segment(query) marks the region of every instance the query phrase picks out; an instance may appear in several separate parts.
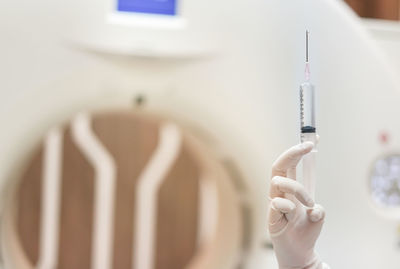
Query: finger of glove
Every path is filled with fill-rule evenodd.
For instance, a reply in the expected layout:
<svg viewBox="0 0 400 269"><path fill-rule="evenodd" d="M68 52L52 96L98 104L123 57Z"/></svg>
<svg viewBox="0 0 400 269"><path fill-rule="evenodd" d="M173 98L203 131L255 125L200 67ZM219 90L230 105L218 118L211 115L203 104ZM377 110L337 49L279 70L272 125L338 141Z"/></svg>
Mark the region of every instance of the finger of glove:
<svg viewBox="0 0 400 269"><path fill-rule="evenodd" d="M277 211L279 211L284 214L290 213L296 209L296 206L291 200L279 197L275 197L271 202L271 207Z"/></svg>
<svg viewBox="0 0 400 269"><path fill-rule="evenodd" d="M318 222L324 219L325 217L325 210L321 205L317 204L315 204L313 208L308 210L308 215L311 222Z"/></svg>
<svg viewBox="0 0 400 269"><path fill-rule="evenodd" d="M276 176L280 176L287 177L288 175L288 170L291 170L290 176L295 180L295 173L292 172L296 167L299 161L301 160L302 156L310 152L314 145L312 142L308 141L301 144L294 146L282 154L278 158L274 163L272 167L272 177Z"/></svg>
<svg viewBox="0 0 400 269"><path fill-rule="evenodd" d="M313 199L309 196L304 186L298 182L294 180L288 178L277 176L276 176L271 180L270 195L272 199L276 197L282 197L286 194L291 194L295 196L302 204L308 207L313 207L314 203Z"/></svg>
<svg viewBox="0 0 400 269"><path fill-rule="evenodd" d="M271 234L274 234L279 232L286 226L288 221L285 217L285 214L288 214L296 210L296 205L291 201L287 199L279 197L277 197L271 200L269 219L269 230Z"/></svg>

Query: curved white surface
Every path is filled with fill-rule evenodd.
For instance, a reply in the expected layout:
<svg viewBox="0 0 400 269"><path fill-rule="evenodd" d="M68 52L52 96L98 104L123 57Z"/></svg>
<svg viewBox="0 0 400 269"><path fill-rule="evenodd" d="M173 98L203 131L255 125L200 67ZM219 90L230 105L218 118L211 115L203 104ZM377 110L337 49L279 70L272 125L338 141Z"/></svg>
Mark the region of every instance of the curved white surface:
<svg viewBox="0 0 400 269"><path fill-rule="evenodd" d="M182 142L181 133L175 124L168 123L160 127L157 146L151 158L138 178L138 186L136 190L135 219L138 220L135 226L134 235L134 245L132 257L136 257L132 265L132 269L138 268L149 269L154 269L155 248L154 246L156 235L158 202L157 195L163 182L167 178L168 173L175 163L180 152Z"/></svg>
<svg viewBox="0 0 400 269"><path fill-rule="evenodd" d="M81 150L85 158L89 161L95 172L95 207L93 216L92 245L91 269L106 269L111 268L113 255L112 249L114 237L114 212L116 181L117 174L115 160L94 132L91 125L91 116L87 113L82 112L74 118L71 125L72 131L72 138L77 147Z"/></svg>
<svg viewBox="0 0 400 269"><path fill-rule="evenodd" d="M37 264L37 269L49 269L57 267L58 258L60 211L60 199L62 170L63 136L61 128L57 127L49 131L45 139L45 150L43 166L43 171L44 171L42 188L41 207L43 214L41 214L40 227L40 241L39 256Z"/></svg>
<svg viewBox="0 0 400 269"><path fill-rule="evenodd" d="M0 58L4 59L0 65L2 89L0 124L5 132L0 133L0 168L0 178L4 181L18 162L50 125L68 117L80 109L107 107L116 105L130 108L132 99L136 94L145 93L148 99L147 108L175 118L211 138L208 143L222 155L231 157L245 176L251 192L250 199L254 206L253 248L247 268L260 268L268 263L268 251L261 248L266 236L266 194L271 163L283 150L298 142L298 85L302 78L304 53L303 48L304 31L306 27L312 32L311 58L312 79L318 90L318 128L321 139L319 146L318 163L317 201L327 208L327 220L317 248L322 258L334 268L396 269L400 252L397 246L396 221L379 217L369 203L366 183L371 163L377 155L400 149L399 93L390 71L356 17L344 5L342 1L329 0L269 1L204 1L193 18L200 28L199 20L213 21L216 27L205 24L202 31L210 31L220 36L222 48L215 57L193 60L115 58L77 51L62 46L56 33L63 30L57 21L69 18L60 13L53 1L41 0L34 3L24 0L3 4L8 8L0 8L0 16L9 23L0 25L2 35ZM381 130L389 131L392 141L386 148L378 144L378 135ZM55 14L48 15L48 10L56 10ZM24 28L29 25L29 32Z"/></svg>

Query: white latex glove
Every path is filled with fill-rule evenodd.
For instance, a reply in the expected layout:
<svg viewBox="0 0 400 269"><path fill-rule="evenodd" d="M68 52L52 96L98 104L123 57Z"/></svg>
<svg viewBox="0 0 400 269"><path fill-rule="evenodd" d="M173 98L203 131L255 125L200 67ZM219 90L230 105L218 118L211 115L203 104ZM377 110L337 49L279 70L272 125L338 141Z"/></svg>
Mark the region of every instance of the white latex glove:
<svg viewBox="0 0 400 269"><path fill-rule="evenodd" d="M314 251L314 246L316 241L319 236L324 220L325 212L322 206L315 204L306 191L303 185L296 181L296 167L303 155L307 154L313 149L313 142L306 142L291 148L280 156L275 162L272 169L272 177L270 189L270 196L271 200L269 212L269 230L272 242L280 269L318 269L329 268L326 264L322 263Z"/></svg>

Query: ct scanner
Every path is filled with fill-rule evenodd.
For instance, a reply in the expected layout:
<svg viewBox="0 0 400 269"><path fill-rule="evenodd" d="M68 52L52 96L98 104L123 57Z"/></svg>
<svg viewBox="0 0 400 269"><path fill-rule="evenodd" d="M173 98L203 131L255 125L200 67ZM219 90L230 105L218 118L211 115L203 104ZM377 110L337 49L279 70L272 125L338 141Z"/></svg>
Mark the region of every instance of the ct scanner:
<svg viewBox="0 0 400 269"><path fill-rule="evenodd" d="M399 208L377 205L372 198L369 184L374 163L380 157L398 153L400 132L398 121L400 93L392 72L356 17L343 2L333 0L269 1L202 1L186 0L176 1L176 16L151 15L120 13L113 9L113 1L75 0L59 2L40 0L33 3L28 1L7 1L0 10L2 20L0 49L1 107L0 122L3 128L0 134L0 177L3 191L1 205L4 209L2 231L2 253L6 268L18 268L7 236L10 232L7 225L13 206L13 189L32 158L32 152L53 127L66 123L81 111L89 111L95 115L105 111L124 110L134 114L154 115L172 122L184 130L209 152L219 165L230 163L220 168L240 176L240 186L229 199L238 208L247 208L233 219L247 228L241 236L247 238L246 248L235 247L215 268L277 268L268 241L266 222L268 181L271 164L280 152L298 142L298 86L302 79L304 29L309 28L312 34L311 61L313 81L318 90L317 121L321 140L319 145L316 200L326 208L327 218L317 249L322 259L333 268L397 268L400 255L398 227ZM385 145L378 139L383 132L391 138Z"/></svg>

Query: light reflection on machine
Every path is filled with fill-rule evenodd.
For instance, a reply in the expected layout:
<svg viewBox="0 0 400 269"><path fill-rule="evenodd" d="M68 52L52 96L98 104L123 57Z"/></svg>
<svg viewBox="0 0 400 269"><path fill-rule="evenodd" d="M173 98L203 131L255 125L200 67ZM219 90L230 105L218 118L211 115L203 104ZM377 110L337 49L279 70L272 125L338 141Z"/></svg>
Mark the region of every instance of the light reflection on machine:
<svg viewBox="0 0 400 269"><path fill-rule="evenodd" d="M383 207L387 207L391 208L400 206L400 155L390 155L379 159L375 162L371 177L370 184L371 193L374 200L379 206Z"/></svg>

